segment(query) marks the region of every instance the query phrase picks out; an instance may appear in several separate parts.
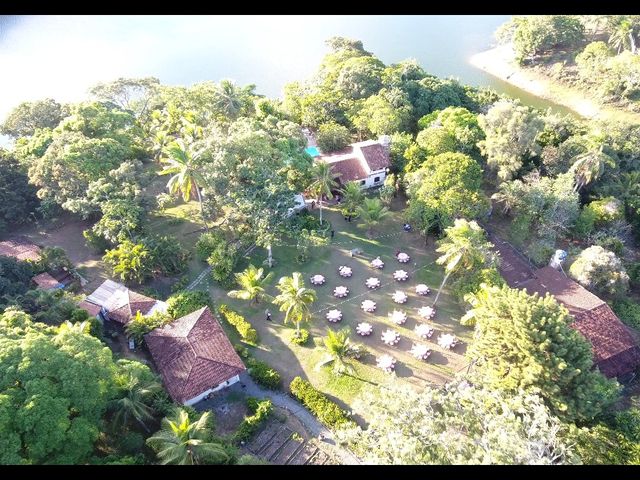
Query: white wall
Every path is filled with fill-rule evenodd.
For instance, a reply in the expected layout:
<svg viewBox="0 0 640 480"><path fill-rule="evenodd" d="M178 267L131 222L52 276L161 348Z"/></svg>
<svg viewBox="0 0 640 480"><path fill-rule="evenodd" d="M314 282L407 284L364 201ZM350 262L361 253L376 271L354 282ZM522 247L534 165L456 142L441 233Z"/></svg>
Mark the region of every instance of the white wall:
<svg viewBox="0 0 640 480"><path fill-rule="evenodd" d="M385 169L380 171L376 172L370 174L365 180L365 185L360 188L370 188L383 185L384 181L386 177L386 173ZM380 177L380 178L379 182L375 183L374 180L376 177Z"/></svg>
<svg viewBox="0 0 640 480"><path fill-rule="evenodd" d="M195 397L184 402L184 405L191 406L197 403L202 400L211 393L218 391L231 385L239 381L239 375L236 375L214 388L210 389Z"/></svg>

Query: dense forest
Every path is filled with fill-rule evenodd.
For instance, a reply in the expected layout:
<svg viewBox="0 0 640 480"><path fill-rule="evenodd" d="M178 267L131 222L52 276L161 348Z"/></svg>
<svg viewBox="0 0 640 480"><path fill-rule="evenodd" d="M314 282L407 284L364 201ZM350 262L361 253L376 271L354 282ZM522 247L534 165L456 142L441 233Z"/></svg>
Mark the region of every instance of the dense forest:
<svg viewBox="0 0 640 480"><path fill-rule="evenodd" d="M546 266L558 248L567 251L565 269L571 278L607 301L626 325L640 330L640 125L601 122L536 110L502 94L430 75L414 59L386 65L358 41L335 36L327 41L329 51L311 78L287 84L283 100L257 95L255 85L239 86L229 80L199 83L188 87L163 85L156 78L122 79L92 87L88 101L63 105L52 99L21 103L6 118L0 130L14 139L11 149L0 150L0 232L72 218L88 222L83 241L100 256L110 277L142 291L158 278L171 279L170 313L132 320L127 335L142 341L144 334L209 303L253 346L261 341L247 320L220 304L231 299L250 305L273 301L296 327L293 337L304 343L301 323L312 321L310 306L315 300L294 271L328 245L336 227L312 214L288 216L295 195L303 191L320 203L337 189L336 179L307 153L303 127L312 130L323 153L337 152L354 142L389 135L391 164L384 186L366 195L353 185L342 185L339 216L354 217L370 237L379 229L393 201L402 200L401 217L436 251L438 276L464 314L460 320L473 338L465 355L472 367L458 373L442 388L429 384L420 392L400 382L363 388L354 404L372 416L366 428L356 424L322 394L323 387L291 381L290 391L366 463L637 464L640 460L640 411L630 390L594 369L590 344L571 327L571 314L550 296L542 298L505 286L486 230L510 240L535 266ZM232 436L214 435L214 416L172 403L152 369L140 362L122 358L107 347L101 325L77 307L78 293L35 291L29 281L34 274L62 265L74 268L62 250L47 250L42 263L0 257L0 464L260 463L239 451L272 407L251 402L251 413ZM503 27L502 35L513 42L523 63L551 62L554 55L573 55L576 66L561 70L588 87L596 78L599 93L611 102L634 102L636 17L593 17L547 16L518 18ZM201 229L193 242L153 227L158 212L191 202L198 207L188 212ZM328 353L336 377L358 362L347 336L332 333L309 348ZM194 260L210 266L212 284L230 298L211 298L207 292L185 292L187 274ZM243 356L253 375L279 389L279 373L250 354ZM266 293L273 261L292 264L290 275L276 284L278 296ZM276 247L294 242L295 258L278 257ZM264 264L248 265L247 252L255 245Z"/></svg>

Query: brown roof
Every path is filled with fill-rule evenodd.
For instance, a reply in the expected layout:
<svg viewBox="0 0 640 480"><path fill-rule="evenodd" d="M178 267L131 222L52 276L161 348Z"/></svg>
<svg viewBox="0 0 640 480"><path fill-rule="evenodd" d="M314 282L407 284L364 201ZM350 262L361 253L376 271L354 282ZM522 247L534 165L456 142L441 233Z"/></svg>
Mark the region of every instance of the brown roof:
<svg viewBox="0 0 640 480"><path fill-rule="evenodd" d="M41 249L26 237L22 236L13 239L0 242L0 255L12 257L24 261L28 260L33 261L39 261L41 257L40 253Z"/></svg>
<svg viewBox="0 0 640 480"><path fill-rule="evenodd" d="M59 288L61 283L48 273L45 272L40 274L33 277L32 279L36 284L40 288L46 290Z"/></svg>
<svg viewBox="0 0 640 480"><path fill-rule="evenodd" d="M368 165L371 171L375 171L384 169L390 166L391 164L388 152L385 149L380 143L377 142L373 143L361 145L359 147L362 153L364 159Z"/></svg>
<svg viewBox="0 0 640 480"><path fill-rule="evenodd" d="M153 299L133 291L129 290L116 297L115 302L107 307L109 319L125 325L135 316L138 311L143 315L148 314L157 301Z"/></svg>
<svg viewBox="0 0 640 480"><path fill-rule="evenodd" d="M640 349L628 328L619 319L605 302L568 277L551 267L547 266L536 271L535 278L521 285L530 293L536 293L543 295L548 292L567 308L575 320L571 325L591 342L595 363L603 374L609 377L615 377L634 371L640 364Z"/></svg>
<svg viewBox="0 0 640 480"><path fill-rule="evenodd" d="M517 288L522 284L530 279L534 278L533 270L527 261L507 242L491 234L487 234L489 238L494 245L495 249L499 255L500 261L498 268L500 273L507 283L512 288Z"/></svg>
<svg viewBox="0 0 640 480"><path fill-rule="evenodd" d="M85 300L82 300L78 305L79 308L83 309L88 312L89 315L93 317L97 316L100 312L101 311L101 307Z"/></svg>
<svg viewBox="0 0 640 480"><path fill-rule="evenodd" d="M230 342L217 319L213 315L207 306L172 322L145 335L145 340L155 364L163 379L166 389L175 402L183 403L192 399L244 371L245 367Z"/></svg>
<svg viewBox="0 0 640 480"><path fill-rule="evenodd" d="M366 179L368 175L365 171L359 159L354 157L351 157L337 162L331 163L331 169L334 174L340 174L339 181L344 184L349 181L354 181Z"/></svg>

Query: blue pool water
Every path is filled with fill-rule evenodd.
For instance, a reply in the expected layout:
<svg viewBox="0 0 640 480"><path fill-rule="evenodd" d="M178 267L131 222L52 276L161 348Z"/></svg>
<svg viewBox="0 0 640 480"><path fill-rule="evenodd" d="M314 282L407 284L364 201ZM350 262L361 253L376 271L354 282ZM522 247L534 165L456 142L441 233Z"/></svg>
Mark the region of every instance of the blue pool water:
<svg viewBox="0 0 640 480"><path fill-rule="evenodd" d="M310 146L312 147L307 147L305 150L310 156L315 157L320 156L320 153L316 146Z"/></svg>

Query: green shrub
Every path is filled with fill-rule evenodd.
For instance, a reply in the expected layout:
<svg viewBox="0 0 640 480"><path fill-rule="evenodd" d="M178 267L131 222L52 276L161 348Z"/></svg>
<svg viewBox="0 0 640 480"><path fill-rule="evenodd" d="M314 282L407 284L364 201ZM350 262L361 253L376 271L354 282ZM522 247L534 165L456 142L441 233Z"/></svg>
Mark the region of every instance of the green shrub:
<svg viewBox="0 0 640 480"><path fill-rule="evenodd" d="M615 419L616 430L620 432L631 441L636 443L640 441L640 409L633 407L630 409L617 413Z"/></svg>
<svg viewBox="0 0 640 480"><path fill-rule="evenodd" d="M289 388L293 396L303 403L322 423L331 428L337 428L346 426L346 424L351 423L346 413L335 403L330 400L323 394L314 388L309 382L304 380L300 377L295 377L291 383Z"/></svg>
<svg viewBox="0 0 640 480"><path fill-rule="evenodd" d="M250 397L247 400L247 406L254 415L245 418L235 433L233 438L235 443L245 442L251 438L270 416L273 411L273 406L271 400L267 399L258 401L257 399Z"/></svg>
<svg viewBox="0 0 640 480"><path fill-rule="evenodd" d="M182 275L171 287L171 292L174 293L181 292L179 291L185 290L189 283L189 276L187 275Z"/></svg>
<svg viewBox="0 0 640 480"><path fill-rule="evenodd" d="M640 304L628 299L621 299L613 302L613 309L619 318L627 325L640 330Z"/></svg>
<svg viewBox="0 0 640 480"><path fill-rule="evenodd" d="M132 431L130 431L118 437L118 447L121 453L128 454L134 454L141 451L144 447L145 441L144 437L140 433Z"/></svg>
<svg viewBox="0 0 640 480"><path fill-rule="evenodd" d="M627 267L627 272L629 276L631 285L634 287L640 286L640 262L635 262Z"/></svg>
<svg viewBox="0 0 640 480"><path fill-rule="evenodd" d="M126 325L125 330L127 337L133 338L137 345L142 343L144 339L144 335L155 329L163 326L169 323L173 320L169 315L158 311L149 316L137 315Z"/></svg>
<svg viewBox="0 0 640 480"><path fill-rule="evenodd" d="M250 357L246 362L248 369L248 373L255 382L264 387L269 389L276 390L280 388L280 384L281 378L279 372L272 368L266 363Z"/></svg>
<svg viewBox="0 0 640 480"><path fill-rule="evenodd" d="M524 244L525 240L531 237L531 228L532 218L530 214L522 213L515 217L512 222L509 228L509 232L511 241L517 246L521 246Z"/></svg>
<svg viewBox="0 0 640 480"><path fill-rule="evenodd" d="M350 142L350 136L349 129L335 122L330 122L320 125L318 130L317 141L320 150L324 153L328 153L340 150L347 146Z"/></svg>
<svg viewBox="0 0 640 480"><path fill-rule="evenodd" d="M239 356L244 359L249 359L250 355L248 348L242 345L238 344L234 344L234 349Z"/></svg>
<svg viewBox="0 0 640 480"><path fill-rule="evenodd" d="M236 328L242 339L248 343L256 345L259 343L259 339L257 331L252 327L250 323L246 321L244 317L233 311L223 304L219 306L218 310L222 317L230 324Z"/></svg>
<svg viewBox="0 0 640 480"><path fill-rule="evenodd" d="M211 307L211 299L207 291L193 290L195 291L183 291L176 293L168 298L166 302L168 306L167 312L172 318L176 319L189 314L205 306Z"/></svg>
<svg viewBox="0 0 640 480"><path fill-rule="evenodd" d="M613 197L607 197L592 202L585 206L585 209L592 210L595 216L595 222L596 226L601 226L615 221L624 219L624 207L621 201Z"/></svg>
<svg viewBox="0 0 640 480"><path fill-rule="evenodd" d="M459 302L463 302L466 295L478 291L482 284L501 287L505 282L496 267L490 267L465 274L455 280L451 284L451 290L456 296Z"/></svg>
<svg viewBox="0 0 640 480"><path fill-rule="evenodd" d="M595 240L594 244L602 247L607 250L613 251L616 255L621 256L624 250L624 242L618 238L614 236L607 235L603 235Z"/></svg>
<svg viewBox="0 0 640 480"><path fill-rule="evenodd" d="M582 210L575 223L573 229L573 234L576 238L580 239L584 239L594 231L597 215L595 211L587 206L585 206Z"/></svg>
<svg viewBox="0 0 640 480"><path fill-rule="evenodd" d="M224 287L229 287L233 285L232 272L240 257L240 253L237 247L232 244L222 243L215 249L207 259L207 261L212 267L211 277Z"/></svg>
<svg viewBox="0 0 640 480"><path fill-rule="evenodd" d="M298 332L294 330L290 338L291 343L293 343L299 345L305 345L308 341L310 337L309 331L305 329L300 329L299 335Z"/></svg>
<svg viewBox="0 0 640 480"><path fill-rule="evenodd" d="M556 250L555 246L555 242L549 239L544 238L535 240L526 248L525 252L534 264L541 266L547 265Z"/></svg>
<svg viewBox="0 0 640 480"><path fill-rule="evenodd" d="M196 244L196 253L197 257L203 261L206 261L216 249L220 245L226 243L225 239L220 233L211 231L202 234L199 238Z"/></svg>
<svg viewBox="0 0 640 480"><path fill-rule="evenodd" d="M86 243L90 248L99 253L103 253L112 246L111 243L106 240L102 237L94 233L91 229L83 230L83 234Z"/></svg>

